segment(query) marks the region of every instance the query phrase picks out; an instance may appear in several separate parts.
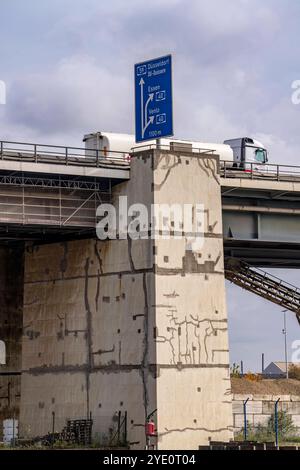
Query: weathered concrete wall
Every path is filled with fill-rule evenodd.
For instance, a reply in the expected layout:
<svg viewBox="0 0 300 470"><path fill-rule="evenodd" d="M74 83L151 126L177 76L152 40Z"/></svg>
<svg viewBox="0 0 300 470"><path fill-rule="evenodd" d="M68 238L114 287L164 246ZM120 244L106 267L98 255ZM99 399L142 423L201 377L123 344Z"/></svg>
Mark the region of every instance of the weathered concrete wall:
<svg viewBox="0 0 300 470"><path fill-rule="evenodd" d="M26 255L25 300L24 314L25 330L23 346L23 358L21 432L25 435L43 435L51 430L52 410L56 415L56 431L64 427L66 418L85 418L91 411L95 423L94 432L108 434L108 428L114 424L114 416L120 410L129 412L131 441L139 441L140 427L144 421L145 392L143 385L143 360L145 348L149 341L145 338L144 317L145 305L149 303L151 279L146 267L147 259L140 258L146 269L136 272L131 267L127 240L105 243L89 240L37 247ZM152 393L150 384L146 394Z"/></svg>
<svg viewBox="0 0 300 470"><path fill-rule="evenodd" d="M22 330L23 290L23 271L24 267L23 258L23 246L14 248L0 247L0 340L4 342L6 351L6 364L0 364L0 441L2 438L2 432L3 428L2 423L3 419L14 418L18 419L20 398L20 385L21 381L20 377L21 365Z"/></svg>
<svg viewBox="0 0 300 470"><path fill-rule="evenodd" d="M217 171L217 159L164 154L157 157L154 162L154 202L160 204L202 204L205 212L203 226L199 228L203 233L203 246L189 250L186 235L178 240L155 240L155 287L156 293L155 308L157 335L156 339L159 374L157 381L157 397L159 440L158 446L165 449L192 448L207 442L208 438L225 440L231 437L230 427L232 420L227 327L227 315L224 283L220 183Z"/></svg>
<svg viewBox="0 0 300 470"><path fill-rule="evenodd" d="M283 411L292 416L293 425L297 428L298 434L300 434L300 397L295 395L267 395L237 394L233 394L233 405L234 427L234 432L236 433L240 432L244 425L243 403L248 397L247 408L247 420L251 426L255 427L260 424L265 426L268 422L269 418L274 414L274 410L275 402L280 398L278 405L278 411Z"/></svg>
<svg viewBox="0 0 300 470"><path fill-rule="evenodd" d="M232 436L232 416L228 353L227 320L224 283L220 187L216 157L202 158L156 151L137 155L133 160L130 181L116 186L113 200L117 207L119 194L128 196L128 204L143 203L149 208L152 203L205 204L204 246L195 251L187 250L186 233L181 239L159 240L115 240L105 241L87 240L28 248L25 263L23 368L22 383L21 432L25 435L45 434L51 430L52 410L56 415L56 430L61 430L67 418L87 416L91 412L95 422L94 431L99 434L107 432L119 410L128 412L128 435L132 447L143 448L145 444L144 425L146 416L157 408L158 448L195 448L211 439L227 439Z"/></svg>

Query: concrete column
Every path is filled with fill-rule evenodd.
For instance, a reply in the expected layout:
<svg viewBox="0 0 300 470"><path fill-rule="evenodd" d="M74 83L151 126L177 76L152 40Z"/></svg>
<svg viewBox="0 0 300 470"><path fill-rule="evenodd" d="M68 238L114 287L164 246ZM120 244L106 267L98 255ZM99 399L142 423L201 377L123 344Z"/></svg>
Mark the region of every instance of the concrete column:
<svg viewBox="0 0 300 470"><path fill-rule="evenodd" d="M154 415L158 431L157 448L195 448L211 439L228 439L231 435L232 418L228 350L227 319L224 283L220 188L216 157L198 157L160 151L140 153L133 158L130 181L115 186L113 204L118 208L119 196L127 196L127 204L142 203L150 210L152 204L203 204L205 213L204 226L204 242L200 249L190 250L187 234L180 238L156 239L146 238L134 241L130 238L104 241L85 240L28 248L25 261L23 371L22 380L21 429L24 435L43 435L50 431L52 410L56 415L56 431L61 431L67 418L87 417L92 412L95 438L103 443L109 443L115 432L118 412L128 415L128 438L131 448L144 448L146 439L144 428L146 417L157 409ZM138 214L140 208L136 205L133 212ZM26 333L29 324L31 335Z"/></svg>
<svg viewBox="0 0 300 470"><path fill-rule="evenodd" d="M227 440L231 437L232 413L230 383L227 321L224 272L220 183L217 167L219 162L215 156L207 157L154 152L153 156L154 190L153 199L156 204L189 204L193 205L195 217L196 204L202 205L203 215L202 225L199 229L203 234L203 243L190 245L187 232L179 239L155 240L155 258L154 262L155 276L155 308L157 377L156 386L159 430L158 447L162 449L195 448L200 444L206 444L209 440ZM171 220L170 228L178 231Z"/></svg>
<svg viewBox="0 0 300 470"><path fill-rule="evenodd" d="M23 292L23 246L13 248L15 249L4 246L0 248L0 339L1 343L0 366L0 441L2 438L3 427L2 423L4 419L18 419L19 415L20 389L21 377L20 378L21 365L22 328Z"/></svg>

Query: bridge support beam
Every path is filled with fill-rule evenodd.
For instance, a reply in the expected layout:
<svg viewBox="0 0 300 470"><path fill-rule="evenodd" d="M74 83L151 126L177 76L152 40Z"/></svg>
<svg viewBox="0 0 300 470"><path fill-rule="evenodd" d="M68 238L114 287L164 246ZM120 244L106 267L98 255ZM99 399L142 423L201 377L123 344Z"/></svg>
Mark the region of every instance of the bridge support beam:
<svg viewBox="0 0 300 470"><path fill-rule="evenodd" d="M20 393L21 377L21 358L23 315L23 244L13 250L6 247L0 247L0 350L0 442L3 437L2 433L3 429L2 422L5 419L19 418Z"/></svg>
<svg viewBox="0 0 300 470"><path fill-rule="evenodd" d="M102 443L109 444L114 437L119 410L123 417L127 411L127 439L132 448L145 448L146 441L144 425L148 415L153 412L158 434L151 443L161 449L194 449L210 440L228 440L232 435L232 418L222 236L220 185L216 157L205 157L154 150L138 154L133 158L130 181L114 187L114 205L118 206L120 196L128 196L128 206L135 203L144 204L150 212L151 204L200 204L204 207L203 243L196 247L187 240L188 234L176 239L173 219L168 220L171 231L170 239L153 239L144 235L144 239L134 240L130 238L104 241L90 239L36 247L27 251L25 264L23 366L21 404L21 433L32 436L47 434L51 430L52 412L55 413L56 431L61 431L67 418L83 418L91 414L94 422L94 435ZM30 327L31 335L25 333Z"/></svg>

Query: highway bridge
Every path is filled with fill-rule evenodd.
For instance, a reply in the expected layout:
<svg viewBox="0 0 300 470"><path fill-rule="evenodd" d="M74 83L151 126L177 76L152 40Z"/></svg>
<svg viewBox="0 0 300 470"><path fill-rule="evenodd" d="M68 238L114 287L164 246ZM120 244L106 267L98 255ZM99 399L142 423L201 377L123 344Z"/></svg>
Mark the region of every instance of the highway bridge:
<svg viewBox="0 0 300 470"><path fill-rule="evenodd" d="M7 243L13 243L17 240L23 240L30 241L42 239L50 241L68 237L75 238L94 235L96 223L96 209L99 204L110 200L113 186L118 183L129 179L130 172L128 153L110 152L109 158L105 157L100 151L92 149L87 156L86 150L81 148L33 144L29 143L0 141L0 241Z"/></svg>
<svg viewBox="0 0 300 470"><path fill-rule="evenodd" d="M0 141L0 240L5 243L10 243L20 239L28 241L38 239L56 240L60 238L90 236L95 234L96 216L96 208L100 202L111 200L112 188L117 184L130 179L130 156L125 152L109 152L108 156L96 149L87 150L83 148L68 147L19 142ZM299 267L300 261L300 167L288 165L268 165L268 171L259 172L254 167L247 171L231 170L226 163L221 161L220 166L224 245L225 256L235 257L244 261L253 266L268 267Z"/></svg>
<svg viewBox="0 0 300 470"><path fill-rule="evenodd" d="M224 246L225 255L241 259L253 266L291 268L300 266L300 167L272 165L273 172L269 173L229 171L221 170L221 182Z"/></svg>
<svg viewBox="0 0 300 470"><path fill-rule="evenodd" d="M255 167L247 171L233 170L210 151L196 154L179 149L169 151L161 149L139 150L131 157L125 152L111 152L107 155L97 150L2 141L0 147L0 332L7 347L7 363L1 366L0 387L4 391L0 398L0 420L13 416L19 417L19 431L34 437L48 434L52 412L56 412L55 426L62 431L68 418L77 419L92 415L95 433L109 432L111 421L119 409L128 414L128 440L139 448L145 446L144 420L154 409L158 418L158 449L197 448L212 438L228 441L232 436L232 413L230 387L225 277L236 284L294 312L299 320L300 290L263 271L262 267L300 267L300 168L275 165L259 173ZM199 250L188 247L185 238L132 240L128 238L102 241L95 238L96 210L100 202L113 201L119 193L128 196L130 203L143 202L149 209L154 200L159 204L203 203L206 211L203 247ZM188 407L174 414L179 402L185 404L188 396ZM175 384L174 393L170 393L170 384ZM225 274L222 252L225 256Z"/></svg>

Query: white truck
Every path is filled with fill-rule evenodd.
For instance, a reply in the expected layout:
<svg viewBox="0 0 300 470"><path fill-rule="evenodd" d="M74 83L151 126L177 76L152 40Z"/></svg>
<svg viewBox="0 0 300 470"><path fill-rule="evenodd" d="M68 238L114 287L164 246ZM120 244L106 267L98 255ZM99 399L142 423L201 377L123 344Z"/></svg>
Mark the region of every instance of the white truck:
<svg viewBox="0 0 300 470"><path fill-rule="evenodd" d="M247 171L255 169L263 169L268 161L266 149L262 143L254 139L247 137L225 140L223 144L194 141L181 140L169 138L170 139L163 138L156 142L155 140L137 144L133 135L104 132L96 132L94 133L86 134L82 140L85 142L86 156L93 157L98 152L102 158L105 157L108 161L112 156L114 160L120 157L120 161L128 156L135 151L140 149L155 148L158 144L161 149L174 150L179 150L187 152L207 153L219 155L221 163L229 168Z"/></svg>

